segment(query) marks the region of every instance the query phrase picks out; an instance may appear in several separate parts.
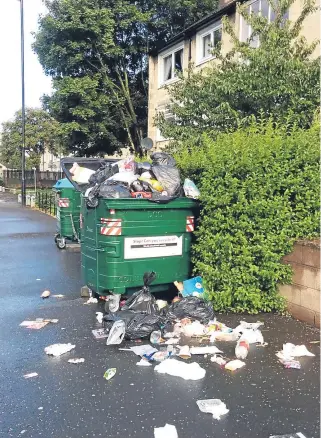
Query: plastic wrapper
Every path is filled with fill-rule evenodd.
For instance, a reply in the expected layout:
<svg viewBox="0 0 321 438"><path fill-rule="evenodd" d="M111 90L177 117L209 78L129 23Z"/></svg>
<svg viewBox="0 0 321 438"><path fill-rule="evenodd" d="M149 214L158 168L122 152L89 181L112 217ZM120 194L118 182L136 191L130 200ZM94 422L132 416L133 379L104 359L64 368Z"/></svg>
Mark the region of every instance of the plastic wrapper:
<svg viewBox="0 0 321 438"><path fill-rule="evenodd" d="M156 165L152 167L152 171L159 182L163 188L167 193L168 196L173 197L179 197L181 194L181 186L180 175L179 170L175 167L168 166L162 165Z"/></svg>
<svg viewBox="0 0 321 438"><path fill-rule="evenodd" d="M126 171L128 172L121 172L117 173L108 179L107 181L114 181L125 184L129 186L135 181L137 180L137 175L135 175L135 173L131 171Z"/></svg>
<svg viewBox="0 0 321 438"><path fill-rule="evenodd" d="M167 318L172 320L185 318L189 318L198 320L205 323L214 319L215 315L213 310L212 305L206 302L202 299L197 297L186 297L179 301L171 304L168 308L166 314Z"/></svg>
<svg viewBox="0 0 321 438"><path fill-rule="evenodd" d="M197 187L192 180L188 179L185 179L183 187L184 192L186 197L194 199L198 199L200 196L200 192Z"/></svg>
<svg viewBox="0 0 321 438"><path fill-rule="evenodd" d="M151 294L149 289L149 285L155 280L156 276L155 272L144 273L143 281L144 285L142 289L135 293L129 298L128 298L126 302L122 308L122 312L128 310L135 312L151 314L154 313L158 313L158 308L155 297Z"/></svg>
<svg viewBox="0 0 321 438"><path fill-rule="evenodd" d="M109 184L107 180L106 183L101 185L99 189L99 196L106 199L111 198L117 199L124 198L131 198L131 194L128 188L127 188L120 184Z"/></svg>
<svg viewBox="0 0 321 438"><path fill-rule="evenodd" d="M170 358L172 359L167 359L162 362L154 368L155 371L162 374L167 374L173 376L180 377L186 380L198 380L204 378L207 371L199 365L199 364L195 362L191 363L187 363L180 361Z"/></svg>
<svg viewBox="0 0 321 438"><path fill-rule="evenodd" d="M174 425L166 424L164 427L154 428L154 438L178 438L178 436L176 428Z"/></svg>
<svg viewBox="0 0 321 438"><path fill-rule="evenodd" d="M95 171L78 165L78 163L74 163L70 170L70 172L72 175L72 179L76 182L80 184L87 184L89 180L89 179L95 172Z"/></svg>
<svg viewBox="0 0 321 438"><path fill-rule="evenodd" d="M271 438L308 438L300 432L297 433L288 434L282 435L275 435L268 437Z"/></svg>
<svg viewBox="0 0 321 438"><path fill-rule="evenodd" d="M124 321L122 320L118 320L117 322L116 320L110 330L109 335L106 342L106 345L116 345L121 344L124 338L125 334L126 325Z"/></svg>
<svg viewBox="0 0 321 438"><path fill-rule="evenodd" d="M149 172L151 169L151 164L148 162L143 162L141 163L137 163L137 173L141 175L142 174L145 172Z"/></svg>
<svg viewBox="0 0 321 438"><path fill-rule="evenodd" d="M219 399L209 399L205 400L199 400L196 402L201 412L207 413L211 413L212 414L214 419L218 420L222 417L221 416L226 414L230 411L227 408L225 403L224 403Z"/></svg>
<svg viewBox="0 0 321 438"><path fill-rule="evenodd" d="M125 172L131 172L136 173L137 171L137 164L134 160L134 158L135 157L131 156L126 159L121 160L117 162L117 164L120 173Z"/></svg>
<svg viewBox="0 0 321 438"><path fill-rule="evenodd" d="M162 152L156 152L151 155L152 162L153 160L153 165L163 165L172 166L172 167L176 166L176 162L173 157L166 153Z"/></svg>

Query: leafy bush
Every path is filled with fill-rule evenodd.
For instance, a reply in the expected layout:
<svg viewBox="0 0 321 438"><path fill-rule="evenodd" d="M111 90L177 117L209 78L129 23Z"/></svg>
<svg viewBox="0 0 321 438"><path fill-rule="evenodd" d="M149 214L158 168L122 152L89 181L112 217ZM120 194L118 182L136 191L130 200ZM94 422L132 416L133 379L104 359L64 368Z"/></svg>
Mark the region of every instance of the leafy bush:
<svg viewBox="0 0 321 438"><path fill-rule="evenodd" d="M216 310L256 313L260 311L283 310L284 300L278 293L278 283L291 283L291 268L281 263L281 258L291 251L295 239L318 236L319 226L319 126L315 122L309 130L281 128L271 124L258 123L230 134L220 134L215 141L207 136L203 136L202 144L195 147L185 148L178 152L175 157L183 173L192 175L199 184L202 208L196 243L193 252L194 271L204 277L210 296Z"/></svg>

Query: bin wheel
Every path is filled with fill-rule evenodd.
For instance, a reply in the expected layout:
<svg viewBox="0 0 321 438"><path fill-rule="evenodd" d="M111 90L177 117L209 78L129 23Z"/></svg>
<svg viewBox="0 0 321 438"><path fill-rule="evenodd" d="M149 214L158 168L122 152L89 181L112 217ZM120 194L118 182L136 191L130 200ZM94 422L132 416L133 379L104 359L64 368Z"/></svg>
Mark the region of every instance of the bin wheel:
<svg viewBox="0 0 321 438"><path fill-rule="evenodd" d="M105 312L108 313L113 313L118 311L120 306L120 301L121 295L112 295L110 296L109 296L107 301L105 303Z"/></svg>
<svg viewBox="0 0 321 438"><path fill-rule="evenodd" d="M58 239L60 235L59 234L55 234L54 239L55 243L57 244Z"/></svg>
<svg viewBox="0 0 321 438"><path fill-rule="evenodd" d="M57 242L56 243L58 248L61 249L65 249L66 247L66 239L62 237L63 238L57 238Z"/></svg>

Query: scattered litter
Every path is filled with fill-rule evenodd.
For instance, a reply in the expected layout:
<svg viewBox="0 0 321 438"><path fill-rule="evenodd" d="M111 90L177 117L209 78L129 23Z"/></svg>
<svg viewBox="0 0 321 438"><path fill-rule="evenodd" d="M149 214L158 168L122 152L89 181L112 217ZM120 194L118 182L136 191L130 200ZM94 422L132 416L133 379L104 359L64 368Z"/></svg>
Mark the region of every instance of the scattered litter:
<svg viewBox="0 0 321 438"><path fill-rule="evenodd" d="M194 321L194 322L183 326L183 333L186 334L184 335L189 337L196 336L201 336L205 334L205 326L198 321Z"/></svg>
<svg viewBox="0 0 321 438"><path fill-rule="evenodd" d="M235 348L235 356L239 359L244 359L247 357L249 350L249 344L247 340L245 339L240 339L237 343L236 347Z"/></svg>
<svg viewBox="0 0 321 438"><path fill-rule="evenodd" d="M114 323L110 330L106 343L106 345L116 345L121 344L124 338L125 334L125 328L126 330L125 322L121 320L119 320Z"/></svg>
<svg viewBox="0 0 321 438"><path fill-rule="evenodd" d="M150 342L153 344L159 344L161 340L162 335L161 332L162 331L153 331L150 336Z"/></svg>
<svg viewBox="0 0 321 438"><path fill-rule="evenodd" d="M239 325L233 330L236 335L240 336L240 339L245 340L250 344L254 343L258 343L262 345L264 345L264 340L261 331L257 329L262 325L264 325L265 324L261 322L253 323L248 323L244 321L241 321Z"/></svg>
<svg viewBox="0 0 321 438"><path fill-rule="evenodd" d="M210 342L219 341L234 342L236 341L238 337L236 333L232 332L225 332L227 333L221 332L213 332L210 339Z"/></svg>
<svg viewBox="0 0 321 438"><path fill-rule="evenodd" d="M271 438L305 438L307 437L300 432L296 433L283 435L275 435L268 437Z"/></svg>
<svg viewBox="0 0 321 438"><path fill-rule="evenodd" d="M21 435L25 433L26 432L28 431L26 430L22 430L20 433Z"/></svg>
<svg viewBox="0 0 321 438"><path fill-rule="evenodd" d="M164 351L158 351L149 355L146 355L145 353L144 357L148 360L154 361L161 362L169 358L171 355L172 354L167 351L163 350Z"/></svg>
<svg viewBox="0 0 321 438"><path fill-rule="evenodd" d="M168 374L173 376L180 377L186 380L197 380L201 379L205 377L206 372L199 364L195 362L188 364L184 362L178 361L175 359L166 359L155 367L155 371L162 374Z"/></svg>
<svg viewBox="0 0 321 438"><path fill-rule="evenodd" d="M224 403L219 399L209 399L205 400L199 400L196 402L201 412L207 413L211 413L212 414L214 419L219 420L220 420L221 416L222 416L228 413L229 411L227 408L225 403Z"/></svg>
<svg viewBox="0 0 321 438"><path fill-rule="evenodd" d="M56 295L52 295L52 297L58 298L62 298L66 295L60 294L54 294Z"/></svg>
<svg viewBox="0 0 321 438"><path fill-rule="evenodd" d="M183 189L186 197L194 199L198 199L200 195L200 191L192 180L186 178L184 182Z"/></svg>
<svg viewBox="0 0 321 438"><path fill-rule="evenodd" d="M309 344L316 344L320 343L320 340L313 340L315 341L310 341Z"/></svg>
<svg viewBox="0 0 321 438"><path fill-rule="evenodd" d="M284 368L289 369L301 369L301 365L299 361L292 359L294 360L289 360L279 359L279 361L283 364Z"/></svg>
<svg viewBox="0 0 321 438"><path fill-rule="evenodd" d="M103 316L104 316L103 312L96 312L96 318L99 323L102 324L103 320Z"/></svg>
<svg viewBox="0 0 321 438"><path fill-rule="evenodd" d="M307 356L314 357L315 355L307 350L307 348L303 345L297 345L297 346L291 343L285 343L287 344L283 344L283 350L280 351L276 353L277 357L282 361L289 361L297 357Z"/></svg>
<svg viewBox="0 0 321 438"><path fill-rule="evenodd" d="M167 301L163 300L156 300L156 305L157 305L159 310L160 310L164 308L168 305Z"/></svg>
<svg viewBox="0 0 321 438"><path fill-rule="evenodd" d="M192 296L196 297L200 297L204 294L204 290L201 277L196 277L191 279L183 281L183 289L181 292L184 298L185 297Z"/></svg>
<svg viewBox="0 0 321 438"><path fill-rule="evenodd" d="M117 371L116 368L111 368L107 370L106 370L103 376L104 379L108 380L112 379L115 375Z"/></svg>
<svg viewBox="0 0 321 438"><path fill-rule="evenodd" d="M70 359L69 358L68 363L76 364L83 363L85 362L85 359L83 358L75 358L74 359Z"/></svg>
<svg viewBox="0 0 321 438"><path fill-rule="evenodd" d="M142 345L130 347L130 351L132 351L137 355L142 357L142 356L146 355L150 355L158 351L157 349L148 344L144 345Z"/></svg>
<svg viewBox="0 0 321 438"><path fill-rule="evenodd" d="M51 293L49 290L45 290L41 295L41 299L42 298L44 299L49 297Z"/></svg>
<svg viewBox="0 0 321 438"><path fill-rule="evenodd" d="M129 310L140 313L142 312L148 314L152 314L156 313L159 309L156 303L156 299L150 292L149 285L155 280L156 276L155 272L146 272L143 277L143 288L137 292L130 296L122 308L122 310Z"/></svg>
<svg viewBox="0 0 321 438"><path fill-rule="evenodd" d="M152 365L147 359L143 358L142 357L140 361L136 363L136 365L141 366L152 366Z"/></svg>
<svg viewBox="0 0 321 438"><path fill-rule="evenodd" d="M154 438L178 438L178 436L176 428L174 425L166 424L164 427L154 428Z"/></svg>
<svg viewBox="0 0 321 438"><path fill-rule="evenodd" d="M83 304L87 305L91 304L95 304L98 303L98 299L96 298L91 297Z"/></svg>
<svg viewBox="0 0 321 438"><path fill-rule="evenodd" d="M179 343L179 339L177 338L171 337L173 338L171 338L166 341L165 342L166 345L177 345Z"/></svg>
<svg viewBox="0 0 321 438"><path fill-rule="evenodd" d="M241 367L245 366L245 362L243 362L240 360L236 359L236 360L229 361L225 366L225 369L232 371L237 370L235 369L243 368Z"/></svg>
<svg viewBox="0 0 321 438"><path fill-rule="evenodd" d="M216 355L216 354L211 357L211 362L217 363L218 365L223 366L228 362L220 355Z"/></svg>
<svg viewBox="0 0 321 438"><path fill-rule="evenodd" d="M166 315L169 319L173 320L185 318L189 318L197 320L201 322L206 322L210 321L214 319L214 313L212 305L201 298L190 296L184 298L181 300L171 304L167 310Z"/></svg>
<svg viewBox="0 0 321 438"><path fill-rule="evenodd" d="M102 328L100 329L96 329L92 330L93 336L94 334L95 339L100 339L107 338L108 336L108 334L104 331L106 330Z"/></svg>
<svg viewBox="0 0 321 438"><path fill-rule="evenodd" d="M191 358L190 347L187 345L181 347L179 352L178 355L181 358L185 360L189 359Z"/></svg>
<svg viewBox="0 0 321 438"><path fill-rule="evenodd" d="M70 351L75 348L75 345L70 344L72 343L65 344L61 344L57 343L59 344L54 344L47 347L44 350L47 355L52 355L56 357L57 357Z"/></svg>
<svg viewBox="0 0 321 438"><path fill-rule="evenodd" d="M39 278L37 278L36 281L41 281L41 279Z"/></svg>
<svg viewBox="0 0 321 438"><path fill-rule="evenodd" d="M38 410L43 410L43 407L38 407Z"/></svg>
<svg viewBox="0 0 321 438"><path fill-rule="evenodd" d="M224 353L215 346L206 346L204 347L191 347L190 349L190 353L193 355L214 354L219 353Z"/></svg>
<svg viewBox="0 0 321 438"><path fill-rule="evenodd" d="M38 373L34 372L32 373L26 374L23 376L25 379L34 378L32 377L37 377L38 375Z"/></svg>
<svg viewBox="0 0 321 438"><path fill-rule="evenodd" d="M28 320L24 321L20 324L21 327L25 327L29 329L33 329L37 330L41 329L46 326L49 322L50 321L26 321Z"/></svg>

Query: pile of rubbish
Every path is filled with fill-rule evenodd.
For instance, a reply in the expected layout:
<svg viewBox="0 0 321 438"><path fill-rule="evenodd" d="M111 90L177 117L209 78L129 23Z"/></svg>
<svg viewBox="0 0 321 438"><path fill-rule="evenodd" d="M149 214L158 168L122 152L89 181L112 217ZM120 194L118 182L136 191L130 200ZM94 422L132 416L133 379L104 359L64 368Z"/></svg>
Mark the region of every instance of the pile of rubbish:
<svg viewBox="0 0 321 438"><path fill-rule="evenodd" d="M182 188L180 173L177 167L174 158L163 152L156 152L151 155L152 163L148 162L136 162L133 156L115 163L107 163L102 165L96 172L90 169L86 168L74 163L70 171L73 180L79 184L86 186L85 196L88 198L87 204L95 208L98 197L105 198L130 198L149 199L155 202L167 202L172 199L185 196L190 198L197 199L200 195L199 191L193 182L186 178Z"/></svg>

